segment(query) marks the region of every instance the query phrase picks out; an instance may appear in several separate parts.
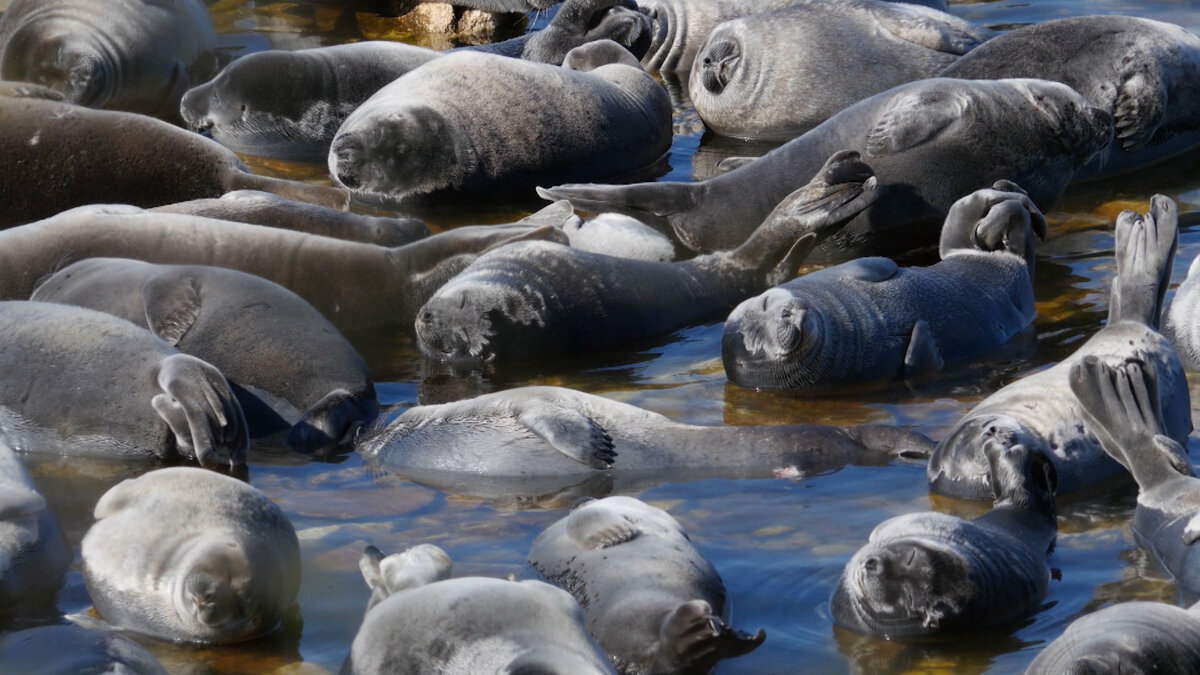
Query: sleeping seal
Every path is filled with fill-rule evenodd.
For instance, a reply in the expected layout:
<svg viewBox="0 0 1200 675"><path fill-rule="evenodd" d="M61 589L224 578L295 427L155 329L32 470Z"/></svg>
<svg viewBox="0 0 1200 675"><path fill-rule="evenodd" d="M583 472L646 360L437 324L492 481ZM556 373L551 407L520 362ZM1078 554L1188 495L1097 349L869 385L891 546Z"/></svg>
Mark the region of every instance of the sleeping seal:
<svg viewBox="0 0 1200 675"><path fill-rule="evenodd" d="M951 429L938 444L927 468L932 490L960 498L983 499L989 495L987 465L980 448L992 439L1041 451L1055 464L1061 496L1128 475L1104 453L1067 380L1072 366L1090 355L1113 364L1136 358L1154 364L1158 372L1160 404L1165 416L1165 433L1184 443L1192 429L1189 396L1184 371L1170 343L1156 331L1177 242L1177 208L1170 199L1156 194L1146 217L1125 210L1116 222L1116 253L1117 275L1113 281L1107 325L1069 356L1054 366L1015 381L983 400Z"/></svg>
<svg viewBox="0 0 1200 675"><path fill-rule="evenodd" d="M272 631L296 598L301 577L298 539L284 512L260 491L231 477L196 468L176 467L161 469L121 482L103 495L95 507L96 523L86 532L81 545L84 581L97 613L115 627L170 641L204 644L226 643L253 638Z"/></svg>
<svg viewBox="0 0 1200 675"><path fill-rule="evenodd" d="M993 439L983 449L990 471L994 505L989 512L971 521L935 512L913 513L889 519L873 529L867 544L849 560L830 599L830 614L836 624L860 633L891 639L970 631L1004 624L1035 611L1047 593L1050 571L1046 558L1055 543L1057 528L1054 500L1056 478L1053 464L1039 451L1020 445L1007 446Z"/></svg>
<svg viewBox="0 0 1200 675"><path fill-rule="evenodd" d="M368 545L359 565L372 593L365 616L341 671L341 675L382 675L386 673L444 673L448 675L472 675L476 673L536 673L540 675L597 675L614 673L605 655L588 634L579 605L568 593L541 581L512 581L480 577L450 578L451 559L443 550L430 544L422 544L385 558L377 548Z"/></svg>
<svg viewBox="0 0 1200 675"><path fill-rule="evenodd" d="M762 628L753 635L731 628L725 589L717 571L692 545L681 525L666 512L632 497L616 496L586 503L544 530L533 542L527 560L544 578L570 592L583 608L587 628L622 673L708 673L720 659L738 657L756 649L766 637Z"/></svg>
<svg viewBox="0 0 1200 675"><path fill-rule="evenodd" d="M900 268L889 258L864 258L808 274L740 303L727 318L722 339L722 358L728 379L739 386L758 388L802 388L854 382L910 377L941 368L945 363L976 358L994 351L1030 327L1036 314L1032 284L1035 260L1034 237L1044 238L1047 226L1042 215L1017 185L1000 180L992 189L976 191L952 205L941 234L941 262L929 267Z"/></svg>
<svg viewBox="0 0 1200 675"><path fill-rule="evenodd" d="M249 443L242 410L223 375L209 363L182 353L163 340L123 319L88 309L41 302L0 302L0 436L21 452L38 452L191 459L205 466L243 464Z"/></svg>
<svg viewBox="0 0 1200 675"><path fill-rule="evenodd" d="M112 631L85 628L75 625L54 625L34 628L7 634L0 639L0 662L8 672L30 675L78 674L147 675L168 675L168 671L148 652L135 642Z"/></svg>
<svg viewBox="0 0 1200 675"><path fill-rule="evenodd" d="M591 210L625 212L651 224L666 222L685 246L703 252L737 247L784 197L808 181L832 153L846 149L858 151L875 172L880 185L893 188L818 249L818 254L843 259L873 254L891 255L936 242L947 211L958 198L1005 178L1025 187L1034 203L1043 210L1056 200L1078 168L1107 145L1112 132L1110 116L1064 85L1034 80L975 81L931 79L902 85L854 104L810 131L758 159L707 181L692 183L645 183L621 186L569 185L538 191L544 198L570 199L575 206Z"/></svg>
<svg viewBox="0 0 1200 675"><path fill-rule="evenodd" d="M12 621L28 614L35 614L46 605L53 605L54 595L64 582L64 576L73 559L73 553L52 513L48 509L45 499L38 493L28 472L4 438L0 437L0 626L6 626ZM3 642L0 642L0 654L4 653ZM1 655L0 663L8 663Z"/></svg>
<svg viewBox="0 0 1200 675"><path fill-rule="evenodd" d="M1070 673L1101 675L1107 673L1200 673L1200 604L1187 609L1160 602L1125 602L1101 609L1074 620L1061 635L1045 646L1025 671L1025 675L1059 675Z"/></svg>

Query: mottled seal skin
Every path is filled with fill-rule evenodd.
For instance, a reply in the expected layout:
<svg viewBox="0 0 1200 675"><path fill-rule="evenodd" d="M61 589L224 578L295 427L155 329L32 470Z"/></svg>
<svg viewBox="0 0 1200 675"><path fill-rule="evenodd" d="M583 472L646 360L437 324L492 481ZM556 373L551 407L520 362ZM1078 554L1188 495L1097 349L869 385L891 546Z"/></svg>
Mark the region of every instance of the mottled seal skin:
<svg viewBox="0 0 1200 675"><path fill-rule="evenodd" d="M786 141L796 137L854 103L898 85L933 76L993 35L990 31L948 14L924 7L876 0L807 0L774 11L731 20L717 26L702 45L690 73L690 96L706 127L718 134L756 140Z"/></svg>
<svg viewBox="0 0 1200 675"><path fill-rule="evenodd" d="M982 499L989 495L987 463L980 450L992 438L1006 444L1021 444L1044 453L1056 466L1060 496L1090 488L1098 489L1115 480L1128 479L1122 468L1105 453L1068 382L1071 367L1091 355L1111 364L1136 359L1154 364L1158 374L1160 405L1165 417L1165 434L1184 443L1192 429L1188 388L1182 366L1169 342L1156 331L1177 242L1177 208L1172 200L1156 194L1146 217L1127 210L1118 216L1116 227L1116 253L1117 275L1113 282L1107 325L1072 354L1054 366L1011 383L982 401L952 428L938 444L928 466L928 477L933 491L961 498Z"/></svg>
<svg viewBox="0 0 1200 675"><path fill-rule="evenodd" d="M1077 180L1109 176L1139 168L1184 152L1200 144L1200 38L1176 25L1139 18L1120 16L1089 16L1053 20L1015 29L969 53L941 72L940 77L987 79L1030 77L1063 82L1079 92L1093 105L1109 112L1114 117L1115 138L1107 153L1096 158L1076 175Z"/></svg>
<svg viewBox="0 0 1200 675"><path fill-rule="evenodd" d="M374 194L390 201L454 199L469 195L507 195L550 182L597 179L613 180L647 168L665 153L671 143L671 104L666 91L641 69L619 62L582 72L484 53L457 52L437 59L387 85L346 118L330 148L329 169L336 182L360 193ZM604 49L604 41L588 43L577 50Z"/></svg>
<svg viewBox="0 0 1200 675"><path fill-rule="evenodd" d="M977 191L953 204L942 231L941 262L928 267L900 268L889 258L864 258L808 274L740 303L727 318L722 339L722 360L730 381L743 387L796 389L845 383L903 378L941 369L946 363L971 359L990 354L1030 328L1036 313L1032 285L1035 257L1033 239L1046 236L1046 223L1041 213L1016 185L1002 180L990 189Z"/></svg>
<svg viewBox="0 0 1200 675"><path fill-rule="evenodd" d="M196 460L206 466L243 464L249 442L241 408L221 373L209 363L182 353L163 340L125 320L93 310L50 303L17 301L0 303L0 434L19 451Z"/></svg>
<svg viewBox="0 0 1200 675"><path fill-rule="evenodd" d="M615 496L584 504L543 531L533 542L527 560L546 580L569 591L583 608L587 627L622 673L707 673L722 659L740 656L756 649L766 637L762 628L753 635L728 627L729 613L724 585L717 571L691 544L682 526L666 512L631 497Z"/></svg>
<svg viewBox="0 0 1200 675"><path fill-rule="evenodd" d="M4 79L28 81L45 85L63 93L67 101L90 107L135 112L177 121L179 101L188 87L211 78L217 67L213 52L217 42L206 7L198 0L14 0L0 18L0 74Z"/></svg>
<svg viewBox="0 0 1200 675"><path fill-rule="evenodd" d="M31 613L35 614L46 604L53 604L53 597L64 581L64 575L73 559L73 554L55 518L48 508L44 498L38 493L28 472L5 440L0 437L0 627ZM0 641L0 654L4 653L4 643ZM8 663L1 655L0 663Z"/></svg>
<svg viewBox="0 0 1200 675"><path fill-rule="evenodd" d="M121 317L144 328L186 354L190 354L217 367L231 383L246 416L250 435L256 437L287 429L287 443L298 450L324 454L348 443L362 426L371 424L378 414L378 401L365 361L335 327L299 296L266 279L226 268L190 265L158 265L121 258L88 258L60 270L39 286L30 299L85 307Z"/></svg>
<svg viewBox="0 0 1200 675"><path fill-rule="evenodd" d="M964 632L1005 624L1034 612L1047 594L1050 571L1046 558L1055 543L1057 528L1054 499L1056 480L1053 464L1040 452L1021 445L1006 446L994 440L985 447L994 501L992 510L970 522L937 512L912 513L890 519L873 529L868 543L849 560L830 599L830 612L835 624L863 634L892 639Z"/></svg>
<svg viewBox="0 0 1200 675"><path fill-rule="evenodd" d="M350 196L342 189L252 175L238 157L218 143L158 120L131 113L95 110L62 102L0 96L0 167L6 178L0 186L0 199L6 206L0 214L0 227L32 222L82 204L125 203L148 207L219 195L238 189L257 189L304 201L339 208L347 207Z"/></svg>
<svg viewBox="0 0 1200 675"><path fill-rule="evenodd" d="M568 593L541 581L512 581L479 577L450 578L451 559L443 550L430 544L423 544L386 557L376 548L368 545L359 566L372 592L365 617L340 672L344 675L444 673L448 675L472 675L476 673L536 673L548 675L601 674L614 672L603 651L587 633L579 605Z"/></svg>
<svg viewBox="0 0 1200 675"><path fill-rule="evenodd" d="M1073 621L1061 635L1045 646L1025 671L1025 675L1060 675L1064 673L1077 673L1081 675L1101 675L1112 673L1200 673L1200 607L1186 609L1160 602L1125 602L1100 609Z"/></svg>
<svg viewBox="0 0 1200 675"><path fill-rule="evenodd" d="M686 247L703 252L737 247L785 195L812 179L824 159L839 150L857 150L876 173L880 185L890 188L880 199L819 248L816 255L841 260L868 255L890 255L937 242L942 223L951 205L962 196L1004 179L1026 187L1033 202L1044 210L1057 199L1078 168L1105 147L1112 135L1110 116L1064 85L1036 80L977 81L930 79L902 85L854 104L810 131L758 159L710 180L693 183L643 183L625 186L569 185L538 191L544 198L570 199L575 206L591 210L623 212L653 224L665 223Z"/></svg>
<svg viewBox="0 0 1200 675"><path fill-rule="evenodd" d="M81 547L84 581L97 613L115 627L175 642L205 644L225 643L254 638L274 630L297 596L300 578L300 555L296 533L282 510L257 489L230 477L197 468L176 467L157 470L122 482L105 493L94 508L97 521L84 536Z"/></svg>
<svg viewBox="0 0 1200 675"><path fill-rule="evenodd" d="M770 286L781 266L784 278L792 276L816 243L876 201L880 195L870 169L853 153L836 153L811 183L789 196L738 250L670 263L640 261L591 253L547 242L529 242L504 247L485 254L437 291L418 313L415 328L422 353L433 359L474 366L487 361L506 362L550 356L587 354L669 332L723 313L730 306Z"/></svg>
<svg viewBox="0 0 1200 675"><path fill-rule="evenodd" d="M1184 368L1190 371L1200 371L1200 255L1191 262L1185 281L1179 285L1173 298L1166 308L1161 332L1173 345Z"/></svg>
<svg viewBox="0 0 1200 675"><path fill-rule="evenodd" d="M115 675L167 675L168 671L148 652L135 642L114 632L87 628L74 625L54 625L27 629L7 634L0 639L0 661L7 671L27 675L50 675L72 673L111 673Z"/></svg>

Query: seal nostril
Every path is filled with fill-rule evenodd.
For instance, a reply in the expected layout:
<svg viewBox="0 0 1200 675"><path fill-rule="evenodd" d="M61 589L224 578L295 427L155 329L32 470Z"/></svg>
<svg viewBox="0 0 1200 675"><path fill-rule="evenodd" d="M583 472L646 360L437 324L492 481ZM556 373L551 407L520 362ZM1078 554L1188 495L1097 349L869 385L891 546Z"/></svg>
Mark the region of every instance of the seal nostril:
<svg viewBox="0 0 1200 675"><path fill-rule="evenodd" d="M868 572L874 573L880 568L880 560L875 556L871 556L863 561L863 569Z"/></svg>

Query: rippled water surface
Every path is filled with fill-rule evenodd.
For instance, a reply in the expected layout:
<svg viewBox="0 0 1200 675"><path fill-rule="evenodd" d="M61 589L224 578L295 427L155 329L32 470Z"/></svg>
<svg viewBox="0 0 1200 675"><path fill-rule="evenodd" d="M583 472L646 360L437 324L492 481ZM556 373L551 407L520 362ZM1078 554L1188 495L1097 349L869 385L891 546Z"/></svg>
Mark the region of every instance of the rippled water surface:
<svg viewBox="0 0 1200 675"><path fill-rule="evenodd" d="M1188 602L1135 544L1127 527L1134 503L1133 490L1060 508L1058 546L1050 560L1062 578L1051 583L1045 609L1015 631L983 633L945 643L910 645L871 639L833 629L826 602L841 568L878 522L901 513L931 509L973 517L986 507L930 496L922 463L904 463L856 468L796 480L708 480L646 487L636 495L667 510L687 527L693 541L720 571L728 588L736 627L767 629L767 642L753 654L721 664L723 673L862 672L1018 672L1074 618L1113 602L1141 598ZM1180 200L1182 210L1200 208L1200 160L1186 158L1130 176L1071 188L1049 217L1053 225L1037 266L1037 348L1012 358L853 395L802 397L742 390L726 383L719 356L720 324L695 327L625 352L462 376L422 363L406 334L357 334L349 336L369 360L383 403L397 408L529 384L565 385L642 406L681 421L699 424L854 423L873 421L904 425L936 438L986 394L1069 353L1100 327L1107 310L1107 287L1113 273L1112 222L1122 208L1145 209L1150 195L1159 191ZM173 671L232 673L337 671L358 626L368 595L356 563L367 542L389 552L427 541L448 550L458 575L524 575L523 561L535 535L566 512L577 493L495 503L463 498L369 471L355 454L338 463L315 463L279 449L253 448L248 478L287 511L301 538L304 577L299 600L301 620L270 639L206 651L145 642ZM211 7L228 55L267 48L298 48L385 35L387 26L370 15L291 2L220 0ZM953 5L952 13L998 28L1088 13L1130 13L1177 23L1200 32L1200 12L1186 2L1035 1ZM107 487L144 469L53 460L33 463L36 479L76 546L91 522L91 507ZM678 130L667 181L705 175L716 157L764 152L765 148L703 138L694 113L682 104L677 111ZM512 219L519 211L420 214L438 226ZM324 181L324 169L248 160L260 172ZM89 606L76 563L59 605L67 613ZM1200 231L1184 230L1173 280L1179 282L1200 246Z"/></svg>

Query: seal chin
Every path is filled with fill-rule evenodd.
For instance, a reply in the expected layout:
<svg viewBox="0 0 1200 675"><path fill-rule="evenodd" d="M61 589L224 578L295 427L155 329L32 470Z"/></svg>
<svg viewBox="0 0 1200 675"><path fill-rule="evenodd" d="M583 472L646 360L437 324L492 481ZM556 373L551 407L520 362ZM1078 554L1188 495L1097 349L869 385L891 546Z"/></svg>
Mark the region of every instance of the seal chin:
<svg viewBox="0 0 1200 675"><path fill-rule="evenodd" d="M722 339L722 356L728 377L737 385L749 387L796 387L800 362L820 340L820 324L817 313L785 290L774 289L739 305L727 320Z"/></svg>

